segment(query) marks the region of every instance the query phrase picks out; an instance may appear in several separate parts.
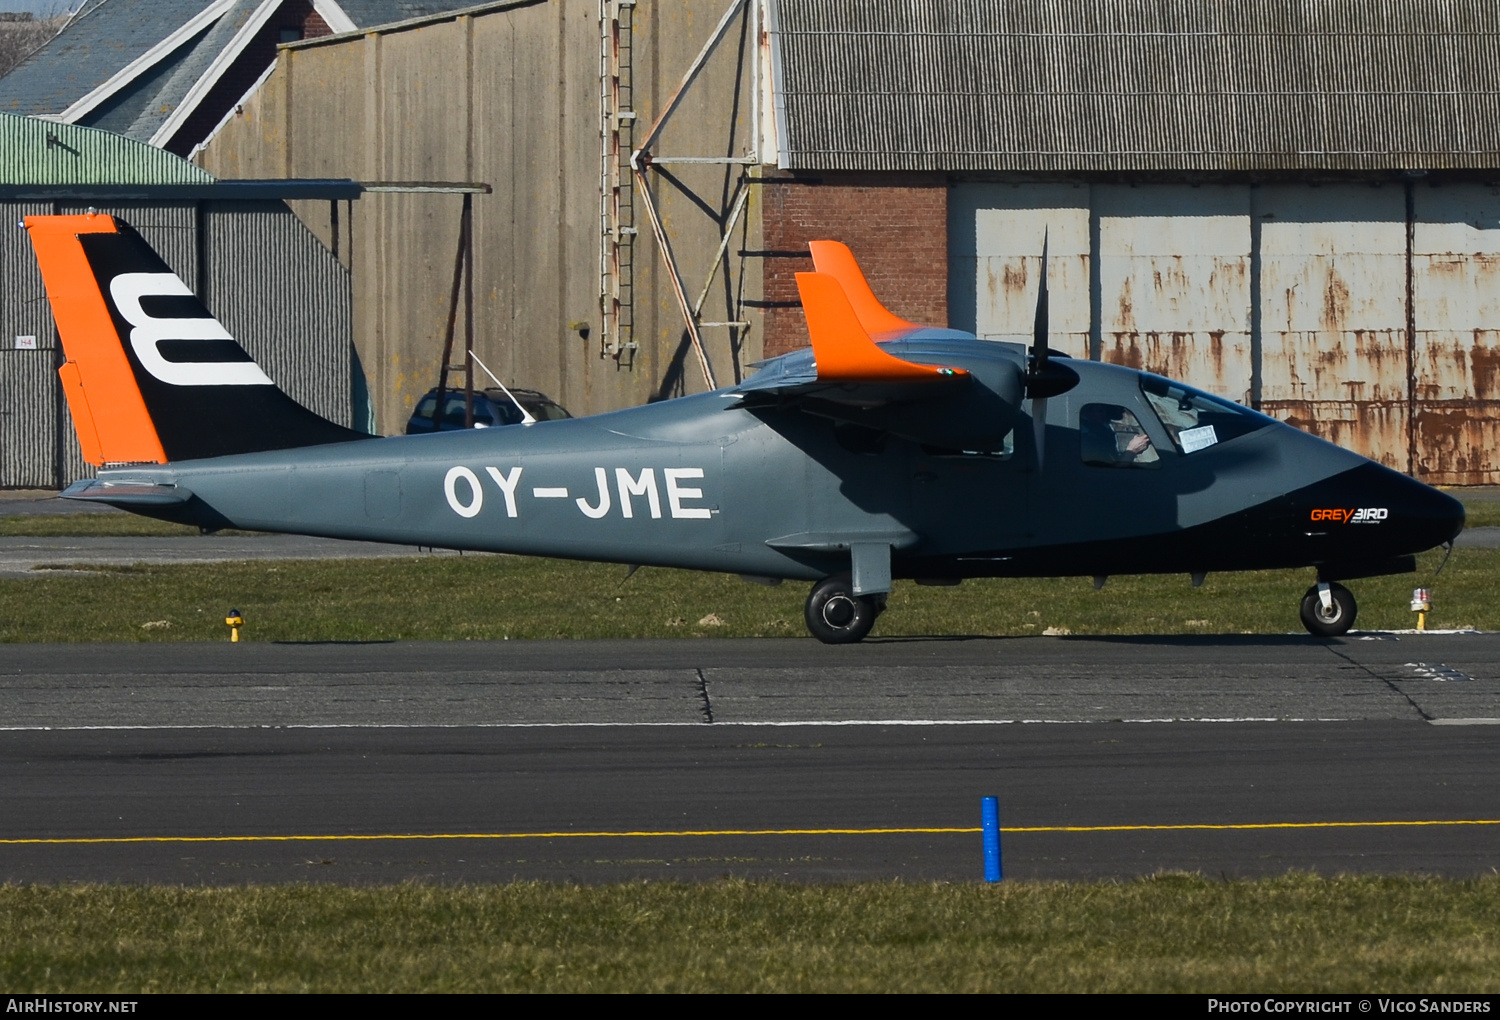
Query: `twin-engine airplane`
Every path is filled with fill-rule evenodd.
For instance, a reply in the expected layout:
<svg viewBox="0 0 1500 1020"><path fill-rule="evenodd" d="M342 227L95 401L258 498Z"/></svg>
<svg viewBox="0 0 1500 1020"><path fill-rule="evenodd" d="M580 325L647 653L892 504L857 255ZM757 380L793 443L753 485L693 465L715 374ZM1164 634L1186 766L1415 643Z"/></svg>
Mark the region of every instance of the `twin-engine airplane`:
<svg viewBox="0 0 1500 1020"><path fill-rule="evenodd" d="M1188 573L1313 566L1318 580L1301 601L1302 622L1316 636L1344 634L1355 620L1356 601L1338 580L1415 570L1415 553L1453 540L1465 523L1462 504L1424 484L1243 407L1158 376L1097 362L1070 360L1047 348L1045 268L1033 348L905 322L878 303L848 248L830 240L811 244L816 271L796 276L813 347L766 361L747 381L726 389L591 417L494 429L374 439L305 410L284 394L131 227L107 214L26 218L67 357L60 373L85 457L102 470L62 494L185 524L739 573L748 580L813 580L804 615L810 632L825 643L856 642L868 634L896 578L943 585L983 577Z"/></svg>

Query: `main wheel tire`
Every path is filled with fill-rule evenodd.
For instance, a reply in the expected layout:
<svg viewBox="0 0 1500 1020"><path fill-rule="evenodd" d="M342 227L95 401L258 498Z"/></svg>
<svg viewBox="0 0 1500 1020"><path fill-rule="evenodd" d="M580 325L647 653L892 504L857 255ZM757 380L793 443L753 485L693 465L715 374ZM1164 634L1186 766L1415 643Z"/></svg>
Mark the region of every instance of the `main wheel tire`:
<svg viewBox="0 0 1500 1020"><path fill-rule="evenodd" d="M811 634L823 643L840 644L859 642L869 633L881 608L875 598L854 595L849 579L841 577L829 577L818 583L812 589L805 605L805 622Z"/></svg>
<svg viewBox="0 0 1500 1020"><path fill-rule="evenodd" d="M1329 608L1324 607L1316 585L1309 589L1302 600L1300 612L1302 622L1309 633L1315 636L1328 637L1340 636L1348 632L1354 623L1357 613L1357 605L1354 597L1350 591L1337 583L1333 583L1328 586L1332 604Z"/></svg>

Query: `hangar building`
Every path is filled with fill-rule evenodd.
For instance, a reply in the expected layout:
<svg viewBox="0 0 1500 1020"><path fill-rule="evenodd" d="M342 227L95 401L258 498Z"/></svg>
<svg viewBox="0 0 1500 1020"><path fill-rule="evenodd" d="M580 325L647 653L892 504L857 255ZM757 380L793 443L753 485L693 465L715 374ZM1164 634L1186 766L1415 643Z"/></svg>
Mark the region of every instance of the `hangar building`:
<svg viewBox="0 0 1500 1020"><path fill-rule="evenodd" d="M277 382L303 404L342 424L366 424L370 415L351 341L349 274L284 204L285 196L350 201L360 192L351 182L224 182L175 155L107 131L0 114L0 253L0 488L60 488L93 472L82 457L57 373L64 356L28 235L20 225L24 216L83 212L91 208L121 216L134 225Z"/></svg>
<svg viewBox="0 0 1500 1020"><path fill-rule="evenodd" d="M758 358L805 343L793 279L811 237L848 241L896 313L1009 338L1028 332L1044 233L1050 241L1055 347L1174 375L1277 415L1434 483L1500 483L1497 262L1500 251L1500 29L1486 0L1025 0L514 0L281 47L272 75L199 157L218 176L487 182L493 193L474 196L474 351L505 380L544 389L578 412L605 410L735 379ZM352 209L304 202L298 212L353 273L355 342L369 372L379 427L396 432L414 400L436 381L461 219L453 194L373 196Z"/></svg>

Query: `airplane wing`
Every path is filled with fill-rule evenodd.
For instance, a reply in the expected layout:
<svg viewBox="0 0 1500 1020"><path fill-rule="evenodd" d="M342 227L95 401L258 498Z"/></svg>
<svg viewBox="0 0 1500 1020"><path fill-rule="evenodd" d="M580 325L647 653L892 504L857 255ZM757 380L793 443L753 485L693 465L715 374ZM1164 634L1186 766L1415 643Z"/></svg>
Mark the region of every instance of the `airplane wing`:
<svg viewBox="0 0 1500 1020"><path fill-rule="evenodd" d="M997 448L1011 427L1021 399L1021 363L995 349L991 357L978 357L971 351L961 366L940 343L913 343L913 339L973 339L972 335L925 329L892 316L875 299L847 248L834 242L816 242L826 265L832 253L834 273L799 273L796 277L807 320L812 349L772 360L762 371L737 387L743 407L794 406L803 411L944 448L983 451ZM890 326L880 332L895 339L877 344L867 326ZM857 289L853 301L846 287L852 284Z"/></svg>

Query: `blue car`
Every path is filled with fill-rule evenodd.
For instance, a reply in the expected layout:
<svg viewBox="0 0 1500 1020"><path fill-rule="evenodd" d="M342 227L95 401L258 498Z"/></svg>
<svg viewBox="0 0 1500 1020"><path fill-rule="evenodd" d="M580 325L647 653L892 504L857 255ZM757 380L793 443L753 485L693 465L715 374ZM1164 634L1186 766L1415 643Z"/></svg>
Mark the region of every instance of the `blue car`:
<svg viewBox="0 0 1500 1020"><path fill-rule="evenodd" d="M539 391L525 389L510 389L515 399L510 399L502 389L496 387L473 391L473 421L476 428L505 426L519 424L524 420L518 402L538 422L566 419L572 417L564 408ZM408 435L465 429L466 413L466 395L462 389L445 391L442 412L434 419L438 401L438 390L432 389L420 400L406 427Z"/></svg>

